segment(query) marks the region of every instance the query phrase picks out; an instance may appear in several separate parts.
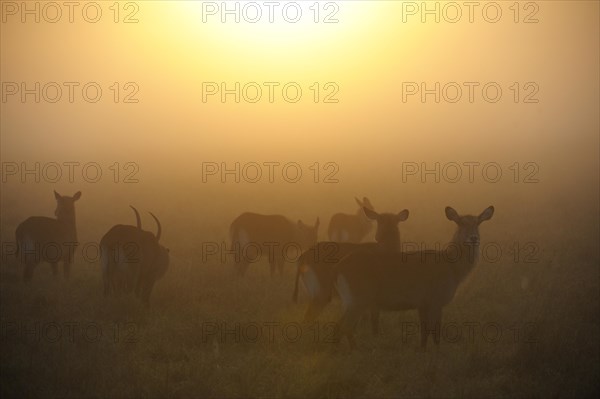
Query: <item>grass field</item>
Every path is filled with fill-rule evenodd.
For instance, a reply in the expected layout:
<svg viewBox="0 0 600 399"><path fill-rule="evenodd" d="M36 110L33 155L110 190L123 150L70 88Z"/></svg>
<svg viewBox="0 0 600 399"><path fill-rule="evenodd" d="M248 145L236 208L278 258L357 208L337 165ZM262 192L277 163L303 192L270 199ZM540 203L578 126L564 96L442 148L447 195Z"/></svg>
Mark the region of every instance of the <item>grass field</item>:
<svg viewBox="0 0 600 399"><path fill-rule="evenodd" d="M315 325L299 325L307 300L302 291L300 305L291 303L294 269L290 263L282 275L271 279L265 262L254 263L245 278L234 278L231 265L213 261L203 263L199 251L172 250L172 264L165 278L156 285L149 310L130 297L102 298L99 265L78 259L69 282L53 278L48 264L38 265L31 286L22 283L21 268L11 259L3 259L0 282L2 325L1 397L411 397L592 397L598 393L599 349L599 326L598 255L574 240L570 242L546 242L544 247L554 249L536 254L537 263L490 262L483 259L456 299L445 309L442 343L438 354L430 344L427 353L418 351L417 314L413 311L383 314L381 336L373 336L366 321L358 327L358 350L350 352L346 341L336 348L330 341L332 323L340 317L340 301L334 301Z"/></svg>

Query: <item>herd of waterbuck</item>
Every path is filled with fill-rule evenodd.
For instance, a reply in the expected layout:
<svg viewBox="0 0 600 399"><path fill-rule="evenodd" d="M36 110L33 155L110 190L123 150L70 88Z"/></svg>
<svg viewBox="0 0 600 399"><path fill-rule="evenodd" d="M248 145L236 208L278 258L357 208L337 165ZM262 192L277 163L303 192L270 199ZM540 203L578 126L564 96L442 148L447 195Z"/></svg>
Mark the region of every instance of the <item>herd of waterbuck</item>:
<svg viewBox="0 0 600 399"><path fill-rule="evenodd" d="M439 344L442 309L453 299L458 287L478 261L480 236L478 226L493 216L494 207L490 206L477 216L460 216L451 206L445 209L446 217L457 225L453 238L444 250L401 251L398 224L408 218L408 209L396 214L376 212L368 199L357 200L359 208L356 214L334 214L328 228L329 242L317 242L319 219L313 227L300 222L294 223L284 216L243 213L234 220L230 227L232 246L238 250L251 243L267 253L272 275L277 267L281 272L285 260L282 251L272 251L272 243L296 243L304 250L298 258L293 299L297 303L299 279L303 281L310 303L303 319L307 322L315 320L335 294L340 297L344 310L334 336L337 342L345 336L352 347L356 346L353 332L361 316L369 311L374 333L378 332L379 311L406 310L417 309L421 325L421 348L426 348L428 336L432 333L435 344ZM137 225L114 225L100 240L100 250L104 294L134 291L147 306L154 283L166 273L169 263L169 250L160 244L161 224L157 217L150 213L157 225L157 234L143 230L139 213L134 207ZM81 191L70 197L61 195L54 191L57 204L55 218L43 217L29 217L16 228L17 256L24 268L24 281L30 281L35 266L42 261L50 263L54 274L58 274L57 262L63 261L65 277L68 277L77 238L74 203L81 197ZM236 259L236 268L242 276L248 268L250 261L243 255ZM360 243L371 230L374 221L376 225L375 243ZM39 250L50 245L60 248L58 254Z"/></svg>

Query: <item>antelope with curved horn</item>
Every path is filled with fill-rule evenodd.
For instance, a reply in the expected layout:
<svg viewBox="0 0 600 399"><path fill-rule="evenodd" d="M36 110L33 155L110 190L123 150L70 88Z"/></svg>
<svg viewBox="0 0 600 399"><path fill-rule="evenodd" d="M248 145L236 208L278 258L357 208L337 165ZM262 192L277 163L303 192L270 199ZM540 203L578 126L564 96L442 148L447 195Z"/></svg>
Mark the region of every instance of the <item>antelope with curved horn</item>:
<svg viewBox="0 0 600 399"><path fill-rule="evenodd" d="M443 251L386 252L376 252L358 251L350 254L340 261L337 267L336 287L342 300L344 312L334 335L337 342L345 335L352 348L356 347L353 332L357 322L363 312L371 309L388 310L418 310L420 321L421 348L425 350L429 334L432 333L435 344L439 346L442 313L443 307L451 302L460 284L474 268L478 260L480 237L478 226L484 221L491 219L494 213L494 207L490 206L477 216L468 215L460 216L452 207L446 207L445 212L447 218L458 225L450 245Z"/></svg>
<svg viewBox="0 0 600 399"><path fill-rule="evenodd" d="M17 228L15 233L17 246L16 254L21 264L24 264L24 281L28 282L32 279L34 267L42 261L50 263L54 276L58 276L58 262L63 261L65 279L69 278L71 264L77 244L78 246L74 203L82 197L80 190L71 197L61 195L54 191L57 207L55 211L56 218L42 217L31 217L22 222Z"/></svg>
<svg viewBox="0 0 600 399"><path fill-rule="evenodd" d="M147 305L149 304L149 298L155 283L158 280L164 276L169 266L170 260L169 253L169 249L160 244L160 240L162 232L162 228L159 219L151 212L149 212L155 221L157 225L156 241L158 245L158 251L155 255L152 262L143 267L139 268L136 290L136 295L141 298L143 302Z"/></svg>
<svg viewBox="0 0 600 399"><path fill-rule="evenodd" d="M374 211L373 206L367 197L363 197L362 201L355 197L355 200L359 207L355 215L350 214L338 213L333 215L330 221L328 229L328 237L330 241L340 242L359 243L363 240L368 233L372 230L373 226L372 219L365 215L364 208Z"/></svg>
<svg viewBox="0 0 600 399"><path fill-rule="evenodd" d="M137 226L123 225L115 225L103 236L100 242L100 247L104 286L104 296L108 295L111 289L114 293L135 291L136 296L140 297L144 303L148 306L151 291L156 280L160 278L165 274L169 264L169 250L159 243L162 231L161 225L157 217L150 212L157 224L157 234L142 230L141 219L138 212L134 207L130 206L135 213Z"/></svg>

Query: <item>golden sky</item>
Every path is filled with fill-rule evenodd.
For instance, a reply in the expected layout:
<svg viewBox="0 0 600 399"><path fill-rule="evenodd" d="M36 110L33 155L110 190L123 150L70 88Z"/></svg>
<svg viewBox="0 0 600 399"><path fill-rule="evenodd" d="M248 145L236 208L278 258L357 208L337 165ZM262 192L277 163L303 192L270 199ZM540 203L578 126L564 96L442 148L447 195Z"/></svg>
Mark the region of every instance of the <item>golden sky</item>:
<svg viewBox="0 0 600 399"><path fill-rule="evenodd" d="M347 185L369 187L382 183L390 170L395 178L402 162L495 161L504 164L537 162L547 183L559 188L580 180L597 184L598 167L599 52L598 1L570 1L512 2L481 2L472 10L458 2L426 2L429 9L439 9L439 23L435 14L423 14L422 2L382 1L278 2L270 23L266 2L226 2L230 10L237 4L240 15L223 14L223 2L175 1L99 2L93 7L84 2L74 8L72 24L64 5L57 23L56 9L40 1L40 23L21 9L21 3L3 1L0 44L3 97L0 126L2 161L96 160L104 165L129 161L138 162L148 182L163 176L197 173L198 162L275 161L336 162ZM60 101L35 103L29 94L24 103L11 90L24 84L30 88L56 82L63 90ZM103 95L96 104L83 100L82 86L95 81ZM434 88L439 81L441 101L436 104L433 93L421 100L420 93L408 95L406 89ZM486 101L482 89L491 85L503 90L498 102ZM240 84L240 103L232 93L220 100L222 84L230 90ZM69 103L66 82L78 82L73 103ZM298 86L303 91L297 102L285 101L283 87L292 99ZM463 95L455 104L444 99L455 97L459 86ZM302 10L298 22L291 23L297 9ZM102 11L98 23L93 21L97 7ZM469 84L473 85L473 101L469 100ZM257 86L263 96L255 103ZM269 102L269 87L273 87L273 102ZM220 90L213 95L206 94L207 89ZM128 94L137 103L125 103ZM120 94L115 104L116 86Z"/></svg>

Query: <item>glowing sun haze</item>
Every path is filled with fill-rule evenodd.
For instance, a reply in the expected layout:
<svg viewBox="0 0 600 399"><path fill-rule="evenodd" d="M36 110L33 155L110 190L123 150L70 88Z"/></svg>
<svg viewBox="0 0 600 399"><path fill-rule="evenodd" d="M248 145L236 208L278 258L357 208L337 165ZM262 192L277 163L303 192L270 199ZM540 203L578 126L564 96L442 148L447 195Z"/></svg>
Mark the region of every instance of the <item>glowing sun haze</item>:
<svg viewBox="0 0 600 399"><path fill-rule="evenodd" d="M268 7L261 7L261 20L251 23L257 14L250 2L239 2L240 20L237 24L234 15L222 13L223 2L153 1L138 3L137 23L113 23L110 3L101 3L105 12L100 23L20 23L17 15L2 24L0 65L4 82L25 82L31 87L36 82L98 82L105 92L98 103L74 102L20 102L17 94L2 104L2 159L69 159L134 160L158 185L158 174L182 176L197 173L199 161L303 161L337 162L347 183L335 187L352 193L355 186L380 185L397 174L402 161L498 160L508 163L534 161L544 165L543 172L555 177L555 187L561 187L565 164L582 171L577 177L592 182L597 173L598 123L598 2L586 2L570 8L555 2L543 2L535 17L538 23L521 23L533 10L521 8L517 24L509 4L502 2L503 16L497 23L486 23L477 7L472 24L465 8L461 20L453 24L442 18L436 24L434 16L406 15L406 1L299 2L303 15L297 23L286 21L282 12L287 2L281 2L273 11L274 23L269 22ZM435 95L405 95L407 81L420 89L423 83L428 90L451 83L463 90L460 102L435 101ZM259 86L263 96L255 103L228 93L222 103L223 91L247 87L250 98ZM482 88L489 83L502 88L502 100L494 103L482 100ZM302 88L298 102L284 100L282 90L288 84ZM122 103L123 96L132 92L135 83L137 103ZM466 82L477 82L474 102L470 102ZM121 102L112 102L115 81L120 89ZM268 82L275 82L273 103L269 101ZM132 13L121 1L121 19ZM286 17L294 19L295 11L289 7ZM537 102L523 103L525 96L532 96ZM452 2L438 2L441 9ZM219 90L212 95L205 89Z"/></svg>

